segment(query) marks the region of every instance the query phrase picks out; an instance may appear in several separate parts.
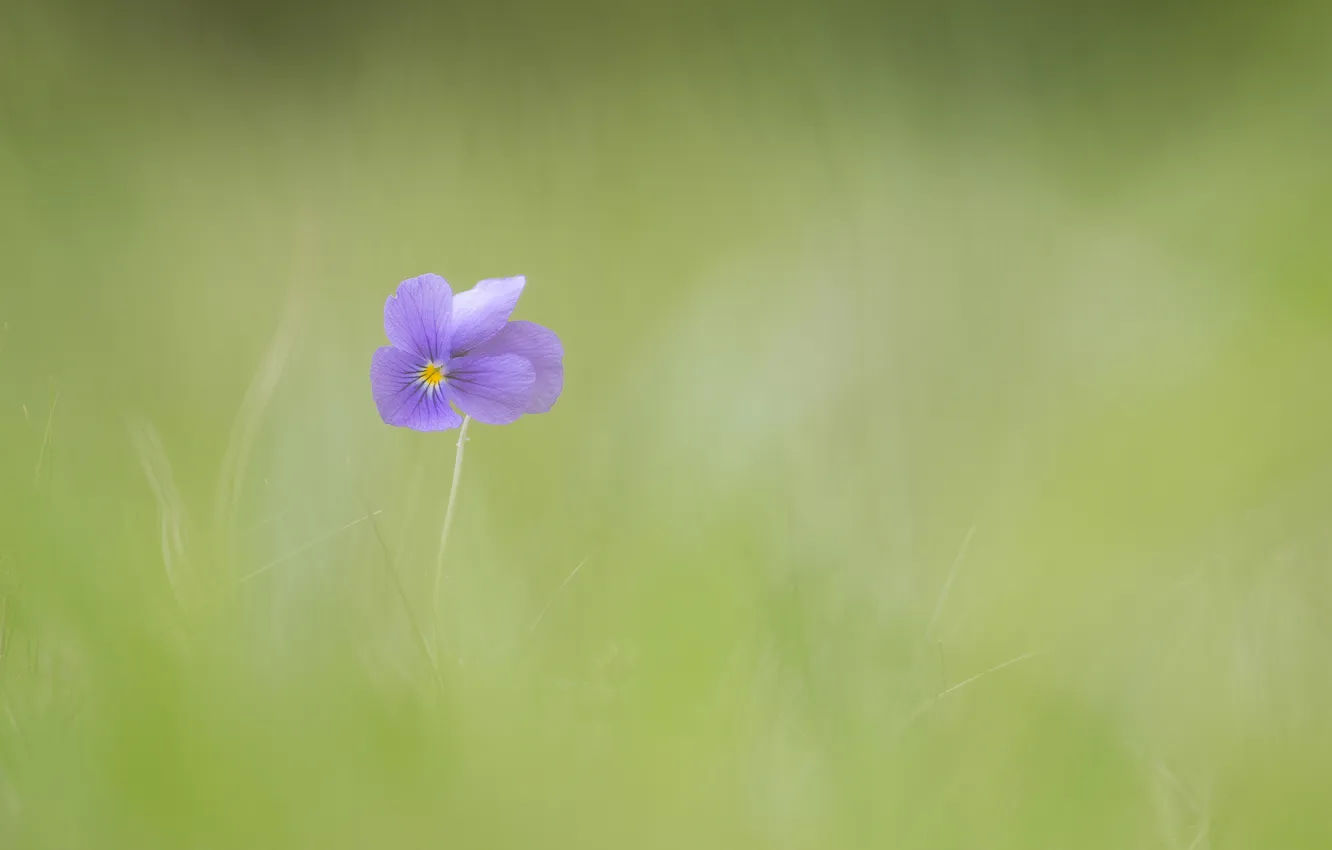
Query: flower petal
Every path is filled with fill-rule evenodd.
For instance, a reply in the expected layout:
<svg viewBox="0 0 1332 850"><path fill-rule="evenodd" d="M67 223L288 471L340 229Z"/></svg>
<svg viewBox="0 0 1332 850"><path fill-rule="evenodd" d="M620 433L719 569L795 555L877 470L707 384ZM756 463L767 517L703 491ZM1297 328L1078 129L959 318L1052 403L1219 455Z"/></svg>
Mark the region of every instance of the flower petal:
<svg viewBox="0 0 1332 850"><path fill-rule="evenodd" d="M428 387L419 377L425 362L413 355L392 347L382 347L377 349L372 359L370 374L373 394L381 418L387 424L422 431L439 431L460 426L462 417L448 405L451 394L443 381L435 387Z"/></svg>
<svg viewBox="0 0 1332 850"><path fill-rule="evenodd" d="M402 281L395 294L387 299L384 311L385 332L394 347L418 356L422 360L441 362L447 355L447 334L452 311L453 296L448 284L440 275L427 274Z"/></svg>
<svg viewBox="0 0 1332 850"><path fill-rule="evenodd" d="M472 289L458 294L454 302L450 346L450 355L461 356L492 337L500 331L514 309L525 284L525 276L483 280Z"/></svg>
<svg viewBox="0 0 1332 850"><path fill-rule="evenodd" d="M524 412L531 414L543 413L549 411L562 392L564 372L562 363L563 347L557 335L548 328L527 321L511 321L496 335L475 349L473 354L496 355L508 353L517 354L529 360L534 367L535 377L531 397Z"/></svg>
<svg viewBox="0 0 1332 850"><path fill-rule="evenodd" d="M508 424L520 417L526 409L535 379L534 367L527 359L516 354L470 355L450 360L447 365L447 378L454 400L462 411L478 421L489 424Z"/></svg>

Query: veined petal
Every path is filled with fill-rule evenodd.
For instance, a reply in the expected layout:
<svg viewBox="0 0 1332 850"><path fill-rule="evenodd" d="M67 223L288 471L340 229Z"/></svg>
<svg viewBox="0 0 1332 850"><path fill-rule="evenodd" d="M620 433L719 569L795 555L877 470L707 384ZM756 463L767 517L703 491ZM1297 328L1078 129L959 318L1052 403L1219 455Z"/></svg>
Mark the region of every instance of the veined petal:
<svg viewBox="0 0 1332 850"><path fill-rule="evenodd" d="M534 367L527 359L516 354L470 355L450 360L447 365L447 380L454 400L462 411L478 421L488 424L508 424L520 417L526 409L535 379Z"/></svg>
<svg viewBox="0 0 1332 850"><path fill-rule="evenodd" d="M372 359L370 374L373 394L381 418L387 424L422 431L439 431L460 426L462 418L449 404L451 394L443 381L431 386L422 376L427 362L395 347L382 347L377 349Z"/></svg>
<svg viewBox="0 0 1332 850"><path fill-rule="evenodd" d="M427 274L402 281L395 294L387 299L384 311L385 332L393 346L425 360L440 362L448 355L447 346L448 327L451 319L453 296L448 284L440 275Z"/></svg>
<svg viewBox="0 0 1332 850"><path fill-rule="evenodd" d="M461 356L498 333L503 327L514 309L525 284L525 276L482 280L472 289L458 294L454 301L450 345L450 355Z"/></svg>
<svg viewBox="0 0 1332 850"><path fill-rule="evenodd" d="M484 355L516 354L525 358L533 365L535 378L530 398L524 412L532 414L548 412L562 392L564 371L562 362L563 348L558 336L548 328L527 321L511 321L497 334L474 350L473 354Z"/></svg>

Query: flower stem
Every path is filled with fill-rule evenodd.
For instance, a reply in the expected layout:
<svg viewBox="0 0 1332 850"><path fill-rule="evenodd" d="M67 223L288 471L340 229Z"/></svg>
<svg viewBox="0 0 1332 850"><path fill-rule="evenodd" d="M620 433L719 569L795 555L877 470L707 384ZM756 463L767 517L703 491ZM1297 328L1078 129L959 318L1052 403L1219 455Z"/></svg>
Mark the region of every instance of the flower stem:
<svg viewBox="0 0 1332 850"><path fill-rule="evenodd" d="M448 503L443 524L435 568L431 599L432 621L432 638L436 659L439 653L438 638L438 627L439 617L438 604L440 587L442 580L446 548L453 520L456 500L464 458L464 449L470 417L464 415L456 445L456 452Z"/></svg>

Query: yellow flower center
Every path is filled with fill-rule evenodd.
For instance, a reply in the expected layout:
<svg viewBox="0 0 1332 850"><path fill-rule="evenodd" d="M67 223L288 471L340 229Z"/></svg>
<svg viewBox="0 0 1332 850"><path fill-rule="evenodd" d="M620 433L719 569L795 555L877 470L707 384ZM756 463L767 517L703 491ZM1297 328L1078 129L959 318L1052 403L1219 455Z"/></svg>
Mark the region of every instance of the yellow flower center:
<svg viewBox="0 0 1332 850"><path fill-rule="evenodd" d="M418 378L428 387L434 388L445 378L445 372L443 366L428 361L425 366L419 373Z"/></svg>

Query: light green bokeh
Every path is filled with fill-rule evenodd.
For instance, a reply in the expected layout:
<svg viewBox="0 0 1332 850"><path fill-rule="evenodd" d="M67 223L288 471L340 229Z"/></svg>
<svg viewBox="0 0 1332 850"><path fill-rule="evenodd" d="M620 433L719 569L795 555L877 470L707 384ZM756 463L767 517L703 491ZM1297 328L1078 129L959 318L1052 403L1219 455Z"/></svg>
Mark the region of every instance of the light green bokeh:
<svg viewBox="0 0 1332 850"><path fill-rule="evenodd" d="M486 12L334 6L326 31L275 18L251 33L229 16L172 19L153 3L117 18L79 7L12 6L0 46L0 847L1322 848L1332 845L1332 626L1332 224L1327 13L1314 4L1196 17L1162 10L951 3L875 9L512 5ZM565 394L551 414L471 432L441 611L438 685L402 602L429 633L430 577L447 497L454 436L393 430L377 420L366 377L385 298L400 279L429 270L465 289L482 276L528 275L517 316L556 328L567 347Z"/></svg>

